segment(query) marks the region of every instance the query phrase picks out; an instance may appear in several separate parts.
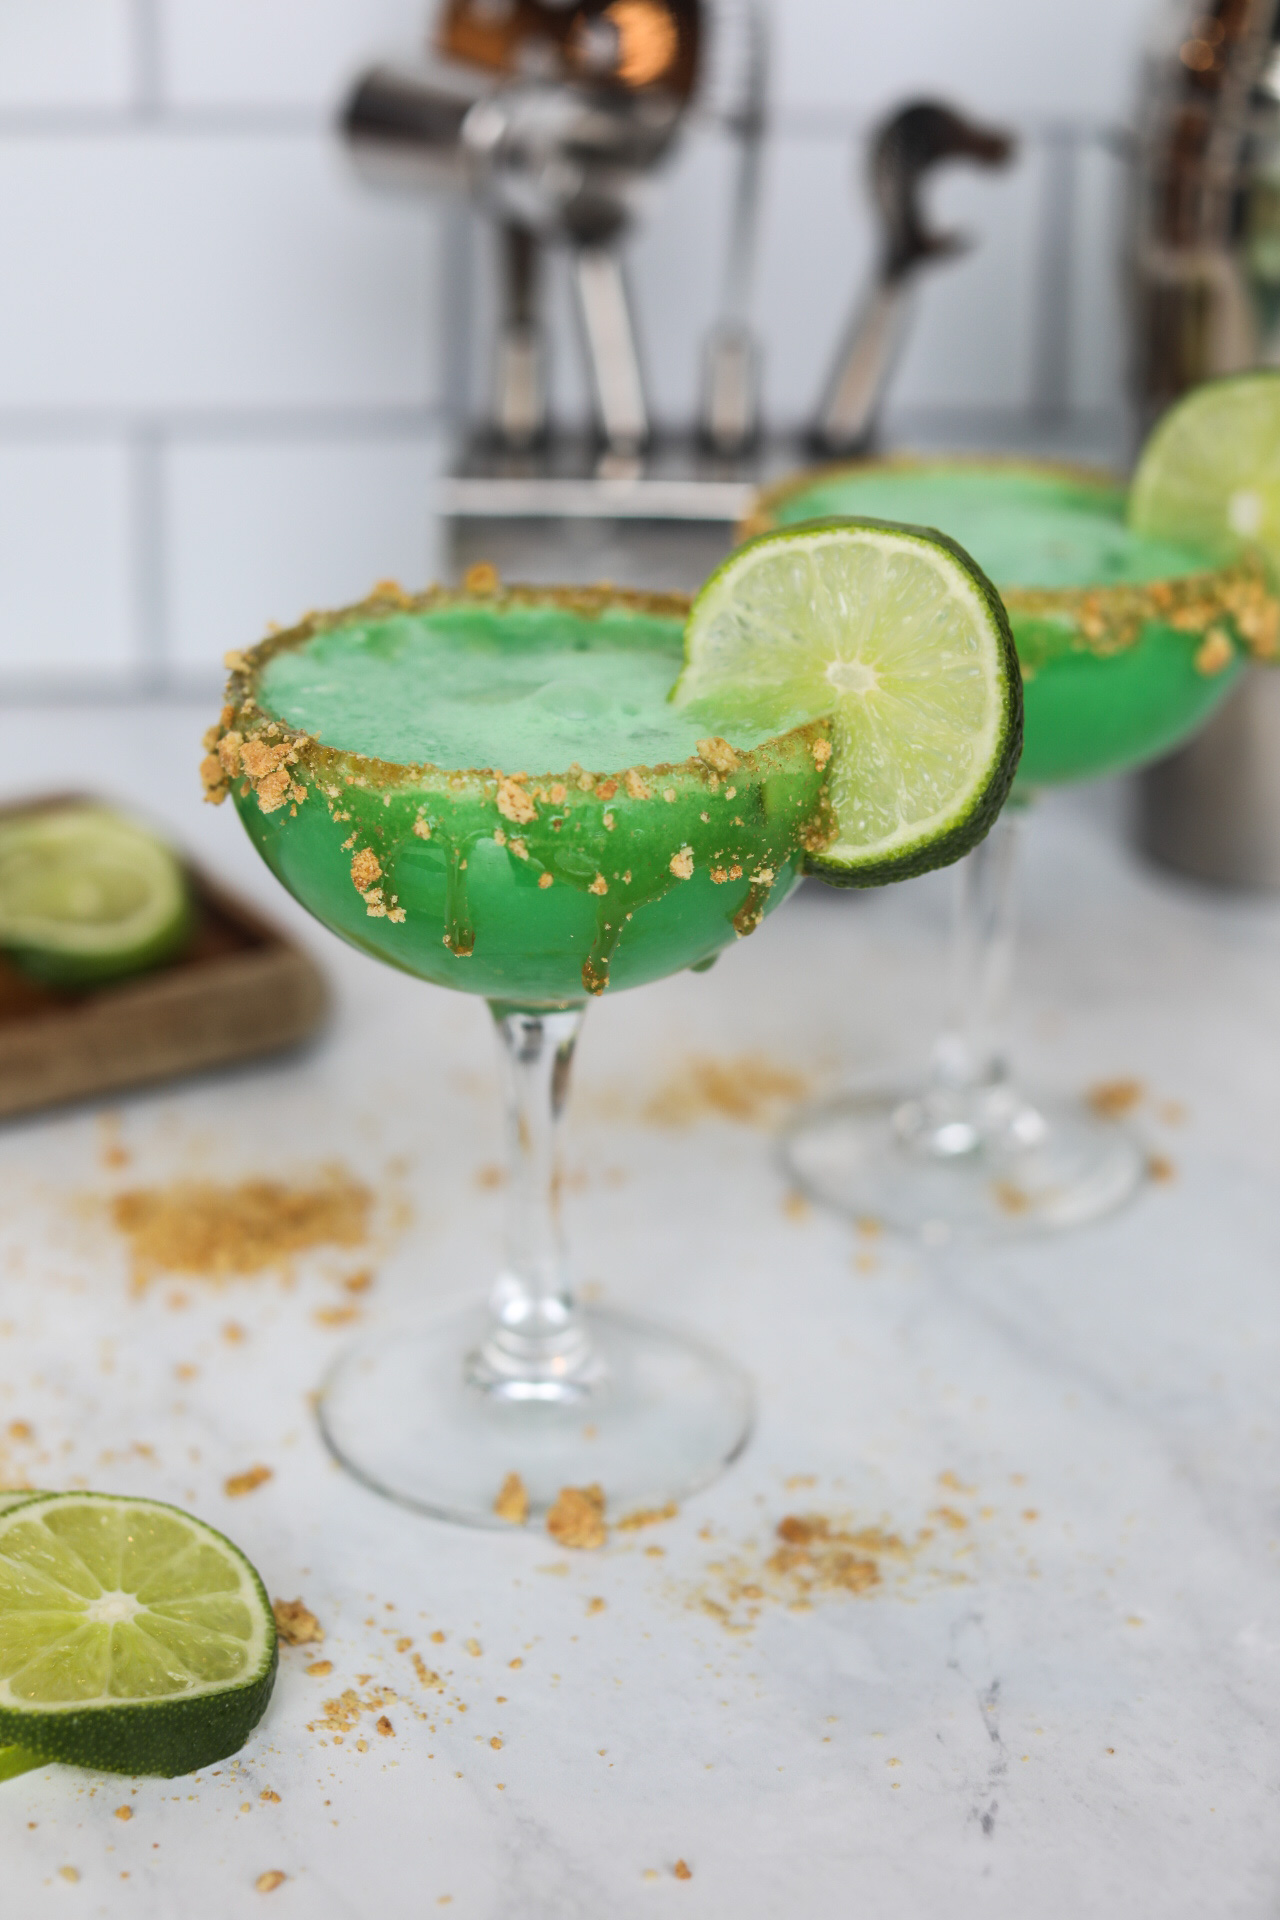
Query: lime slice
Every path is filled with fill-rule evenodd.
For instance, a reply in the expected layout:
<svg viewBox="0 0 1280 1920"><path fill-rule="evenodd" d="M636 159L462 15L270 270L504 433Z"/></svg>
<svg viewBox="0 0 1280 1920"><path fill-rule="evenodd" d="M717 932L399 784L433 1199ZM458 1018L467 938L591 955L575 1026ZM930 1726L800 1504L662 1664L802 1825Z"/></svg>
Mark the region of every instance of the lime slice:
<svg viewBox="0 0 1280 1920"><path fill-rule="evenodd" d="M156 1502L90 1493L40 1496L0 1515L0 1748L10 1742L41 1758L126 1773L170 1776L187 1773L238 1751L261 1717L271 1695L277 1664L276 1629L265 1591L253 1567L224 1536L179 1510Z"/></svg>
<svg viewBox="0 0 1280 1920"><path fill-rule="evenodd" d="M1146 441L1129 492L1128 519L1135 530L1199 547L1214 558L1228 558L1246 545L1261 549L1280 569L1280 371L1259 371L1212 381L1193 390L1165 414Z"/></svg>
<svg viewBox="0 0 1280 1920"><path fill-rule="evenodd" d="M85 986L138 971L166 960L182 945L189 928L189 903L181 865L172 852L154 837L103 807L69 807L16 818L0 826L0 943L24 971L58 986Z"/></svg>
<svg viewBox="0 0 1280 1920"><path fill-rule="evenodd" d="M44 1497L37 1492L32 1490L12 1490L8 1491L0 1491L0 1516L12 1508L34 1498Z"/></svg>
<svg viewBox="0 0 1280 1920"><path fill-rule="evenodd" d="M985 835L1009 791L1021 746L1023 691L1009 623L997 591L963 549L933 530L861 519L813 522L764 534L740 547L707 582L693 605L686 632L686 665L672 696L678 705L704 705L719 716L789 727L830 713L833 746L827 789L837 831L825 849L808 857L807 868L834 884L872 887L957 860Z"/></svg>

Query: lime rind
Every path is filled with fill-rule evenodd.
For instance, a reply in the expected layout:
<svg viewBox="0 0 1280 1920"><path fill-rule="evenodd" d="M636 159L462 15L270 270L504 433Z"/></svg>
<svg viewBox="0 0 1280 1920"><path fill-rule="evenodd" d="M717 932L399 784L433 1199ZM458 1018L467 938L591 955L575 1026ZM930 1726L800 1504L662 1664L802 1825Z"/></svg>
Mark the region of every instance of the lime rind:
<svg viewBox="0 0 1280 1920"><path fill-rule="evenodd" d="M186 940L190 926L190 901L181 863L170 849L152 835L103 807L68 807L16 818L0 826L0 943L23 970L50 984L71 987L88 986L151 968L174 956Z"/></svg>
<svg viewBox="0 0 1280 1920"><path fill-rule="evenodd" d="M703 588L689 617L685 668L671 696L681 705L704 703L721 715L769 719L781 728L830 714L833 750L826 792L837 825L832 841L807 857L806 868L834 885L878 886L949 864L971 849L988 831L1013 784L1022 733L1022 684L1007 614L996 590L962 547L936 530L861 518L816 520L762 534L735 551Z"/></svg>
<svg viewBox="0 0 1280 1920"><path fill-rule="evenodd" d="M1230 559L1246 549L1263 553L1274 575L1280 572L1280 370L1260 370L1211 380L1193 389L1168 410L1153 429L1141 453L1130 489L1127 519L1136 531L1192 544L1219 560Z"/></svg>
<svg viewBox="0 0 1280 1920"><path fill-rule="evenodd" d="M179 1775L237 1752L267 1708L278 1663L277 1634L268 1598L254 1567L227 1538L177 1508L121 1495L37 1495L0 1516L0 1747L18 1746L41 1759L134 1774Z"/></svg>

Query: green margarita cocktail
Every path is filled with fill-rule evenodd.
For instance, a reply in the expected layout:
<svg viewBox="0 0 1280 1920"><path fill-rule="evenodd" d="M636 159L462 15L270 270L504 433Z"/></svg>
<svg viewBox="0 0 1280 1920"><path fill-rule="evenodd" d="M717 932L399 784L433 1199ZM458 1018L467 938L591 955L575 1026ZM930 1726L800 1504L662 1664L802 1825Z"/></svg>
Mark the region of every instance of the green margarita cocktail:
<svg viewBox="0 0 1280 1920"><path fill-rule="evenodd" d="M774 736L767 727L736 728L732 747L698 711L675 709L667 697L682 664L685 602L586 593L478 598L437 593L409 607L387 598L265 644L251 674L235 675L215 779L230 779L249 834L280 880L327 925L355 945L421 978L515 1006L562 1006L710 963L722 947L751 932L799 878L799 855L826 839L823 768L830 756L826 719Z"/></svg>
<svg viewBox="0 0 1280 1920"><path fill-rule="evenodd" d="M1131 525L1126 490L1103 477L1044 464L957 459L872 461L800 475L762 498L748 531L873 515L941 530L965 546L999 588L1010 618L1023 680L1025 734L1015 793L1133 770L1173 749L1203 725L1235 682L1249 655L1275 652L1280 615L1265 559L1207 528L1197 542L1182 522L1175 536ZM939 1243L954 1234L999 1237L1078 1225L1117 1206L1138 1185L1146 1161L1135 1141L1073 1102L1028 1101L1012 1084L1003 1058L998 1013L1011 948L1011 815L962 867L951 1024L937 1044L930 1082L919 1090L871 1089L840 1099L794 1123L785 1148L790 1172L813 1195L856 1217L871 1216Z"/></svg>
<svg viewBox="0 0 1280 1920"><path fill-rule="evenodd" d="M1201 726L1234 682L1249 650L1267 651L1277 639L1276 606L1260 564L1245 557L1218 563L1207 549L1138 532L1126 523L1126 491L1106 479L1048 465L958 460L867 462L799 477L766 497L749 525L788 525L831 516L876 516L944 530L965 547L999 588L1009 613L1023 675L1025 730L1018 785L1023 789L1129 771L1169 751Z"/></svg>
<svg viewBox="0 0 1280 1920"><path fill-rule="evenodd" d="M493 577L411 598L394 587L232 656L227 702L205 745L208 797L233 799L253 843L288 890L331 930L362 951L423 980L487 998L497 1026L508 1102L507 1253L489 1307L364 1337L341 1359L319 1401L322 1429L336 1456L362 1480L410 1506L473 1524L508 1524L541 1515L572 1544L597 1544L605 1514L681 1499L733 1458L749 1432L751 1393L739 1369L697 1340L572 1299L560 1233L556 1136L578 1032L588 999L708 965L723 948L753 933L811 863L835 884L876 885L957 858L984 835L1011 785L1020 741L1020 680L1005 613L992 588L952 544L879 525L761 541L727 563L696 602L596 589L500 590Z"/></svg>

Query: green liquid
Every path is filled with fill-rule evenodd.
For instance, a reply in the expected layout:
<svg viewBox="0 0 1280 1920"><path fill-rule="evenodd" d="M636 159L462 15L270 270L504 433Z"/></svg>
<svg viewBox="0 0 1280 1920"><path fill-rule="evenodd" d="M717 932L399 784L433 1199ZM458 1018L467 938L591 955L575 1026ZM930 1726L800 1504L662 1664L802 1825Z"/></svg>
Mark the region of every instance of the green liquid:
<svg viewBox="0 0 1280 1920"><path fill-rule="evenodd" d="M561 607L551 596L535 605L463 601L374 620L359 618L276 645L257 674L257 710L308 733L293 776L307 795L263 811L257 791L234 787L244 825L279 879L326 925L360 948L425 979L515 1005L554 1007L708 963L784 898L799 875L801 852L822 804L823 777L813 751L825 721L774 738L737 727L729 734L740 764L719 772L696 755L697 741L719 733L714 716L677 713L666 701L684 657L682 624L617 605L590 617Z"/></svg>
<svg viewBox="0 0 1280 1920"><path fill-rule="evenodd" d="M874 466L814 475L812 483L786 494L773 509L780 525L835 515L879 517L939 528L963 545L1001 590L1123 590L1205 573L1212 563L1193 549L1136 535L1124 522L1125 493L1043 467L953 462L908 467ZM1152 617L1131 644L1105 656L1075 644L1067 623L1030 611L1008 609L1024 674L1025 734L1018 779L1021 788L1127 771L1161 756L1195 732L1234 683L1242 661L1208 677L1194 663L1201 638Z"/></svg>
<svg viewBox="0 0 1280 1920"><path fill-rule="evenodd" d="M330 745L393 762L457 769L494 768L547 776L577 763L602 770L673 763L689 758L709 729L705 721L669 706L667 697L683 661L682 637L670 622L618 608L590 621L574 620L554 605L517 606L501 610L481 604L351 623L275 656L263 671L260 698L272 713ZM738 730L734 744L754 747L769 734Z"/></svg>

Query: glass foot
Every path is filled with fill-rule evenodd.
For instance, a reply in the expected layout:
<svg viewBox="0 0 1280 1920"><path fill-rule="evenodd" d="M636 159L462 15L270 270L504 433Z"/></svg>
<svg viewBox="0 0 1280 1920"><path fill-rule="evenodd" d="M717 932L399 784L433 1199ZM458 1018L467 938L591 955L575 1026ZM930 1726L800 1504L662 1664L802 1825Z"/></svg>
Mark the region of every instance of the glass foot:
<svg viewBox="0 0 1280 1920"><path fill-rule="evenodd" d="M991 1111L976 1116L971 1105L881 1089L848 1095L800 1114L783 1137L782 1160L791 1179L813 1200L854 1218L864 1218L937 1247L955 1241L998 1241L1076 1228L1110 1213L1130 1198L1145 1174L1145 1154L1126 1131L1069 1101L1025 1102L1006 1088L991 1097Z"/></svg>
<svg viewBox="0 0 1280 1920"><path fill-rule="evenodd" d="M530 1520L539 1521L564 1487L601 1486L610 1523L635 1510L682 1500L714 1479L744 1449L754 1416L751 1384L739 1367L693 1338L609 1311L582 1310L593 1357L591 1377L566 1396L516 1396L478 1360L493 1324L482 1308L420 1324L374 1332L343 1353L326 1382L318 1412L323 1436L339 1463L369 1487L402 1505L454 1522L498 1528L512 1524L494 1511L507 1476L518 1475L528 1496Z"/></svg>

